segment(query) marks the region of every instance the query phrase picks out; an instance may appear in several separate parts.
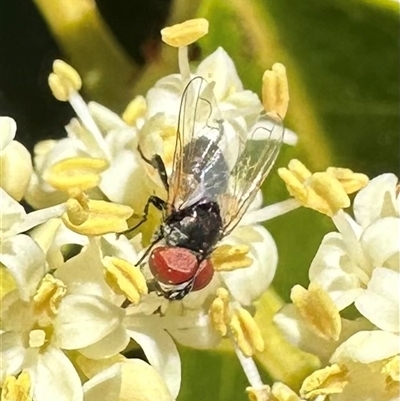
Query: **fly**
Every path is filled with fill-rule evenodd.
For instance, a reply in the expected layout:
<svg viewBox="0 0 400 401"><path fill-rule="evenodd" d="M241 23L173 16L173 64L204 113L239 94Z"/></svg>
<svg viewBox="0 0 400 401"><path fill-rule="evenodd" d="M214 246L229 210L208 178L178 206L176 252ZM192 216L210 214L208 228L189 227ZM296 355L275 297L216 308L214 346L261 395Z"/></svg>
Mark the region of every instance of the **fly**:
<svg viewBox="0 0 400 401"><path fill-rule="evenodd" d="M277 158L283 137L283 124L264 114L260 116L249 136L244 127L244 122L239 115L229 123L223 120L216 103L213 93L213 84L198 76L189 82L183 93L179 112L178 125L172 172L169 177L164 164L159 154L148 158L138 149L143 159L157 169L168 194L167 201L155 196L150 197L145 207L143 220L129 231L134 230L146 220L150 204L163 212L163 219L152 243L146 251L142 259L149 255L148 263L155 280L157 290L170 300L178 300L184 298L188 293L205 287L211 281L214 271L209 257L220 240L234 229L246 211Z"/></svg>

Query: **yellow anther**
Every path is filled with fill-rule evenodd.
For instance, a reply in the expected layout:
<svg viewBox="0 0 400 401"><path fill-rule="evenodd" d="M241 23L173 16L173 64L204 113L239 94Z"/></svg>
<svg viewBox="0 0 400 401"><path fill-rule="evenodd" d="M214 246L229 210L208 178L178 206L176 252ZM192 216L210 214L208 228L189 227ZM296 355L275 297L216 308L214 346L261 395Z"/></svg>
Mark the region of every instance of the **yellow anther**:
<svg viewBox="0 0 400 401"><path fill-rule="evenodd" d="M88 200L88 218L79 224L74 223L74 221L80 222L85 217L83 211L77 207L77 215L73 215L73 210L69 210L63 214L62 219L66 226L73 231L83 235L93 235L91 236L103 235L109 233L115 233L122 232L128 229L128 226L126 220L133 214L133 210L129 206L98 200Z"/></svg>
<svg viewBox="0 0 400 401"><path fill-rule="evenodd" d="M275 382L272 387L271 390L271 398L267 401L301 401L300 397L289 387L283 383L279 382Z"/></svg>
<svg viewBox="0 0 400 401"><path fill-rule="evenodd" d="M347 371L343 368L336 364L324 368L319 370L318 370L305 379L300 390L300 396L308 400L314 400L317 396L322 395L340 394L348 383L346 379Z"/></svg>
<svg viewBox="0 0 400 401"><path fill-rule="evenodd" d="M385 378L386 387L387 391L391 391L399 393L400 385L400 355L396 355L388 360L382 368L381 372Z"/></svg>
<svg viewBox="0 0 400 401"><path fill-rule="evenodd" d="M10 375L6 377L3 383L1 395L1 401L32 401L31 390L31 379L29 373L24 371L17 377Z"/></svg>
<svg viewBox="0 0 400 401"><path fill-rule="evenodd" d="M252 263L252 259L247 255L249 251L249 247L246 245L236 245L234 246L225 244L220 246L215 249L211 256L212 264L216 271L230 271L241 268L249 267Z"/></svg>
<svg viewBox="0 0 400 401"><path fill-rule="evenodd" d="M302 182L303 182L311 177L312 175L311 171L307 169L307 168L303 163L296 159L291 159L288 165L289 169L296 178Z"/></svg>
<svg viewBox="0 0 400 401"><path fill-rule="evenodd" d="M51 274L46 274L42 280L33 298L35 305L36 309L46 310L48 313L57 314L59 305L67 290L66 287L62 281L53 277Z"/></svg>
<svg viewBox="0 0 400 401"><path fill-rule="evenodd" d="M53 64L53 72L49 75L48 82L53 94L57 100L64 101L68 101L68 100L72 93L77 92L81 89L82 85L82 81L77 71L72 67L68 64L61 60L55 60Z"/></svg>
<svg viewBox="0 0 400 401"><path fill-rule="evenodd" d="M271 388L267 385L263 385L262 389L261 387L256 389L252 387L247 387L246 390L249 400L250 401L275 401L275 399L271 399L270 397L271 393ZM291 401L293 400L289 400L287 401Z"/></svg>
<svg viewBox="0 0 400 401"><path fill-rule="evenodd" d="M80 202L76 199L74 198L70 198L66 203L67 214L70 222L77 226L81 225L82 224L89 219L90 214L88 208L84 208Z"/></svg>
<svg viewBox="0 0 400 401"><path fill-rule="evenodd" d="M108 163L105 159L97 158L74 157L65 159L51 166L44 174L44 179L55 188L61 191L67 191L77 189L83 191L97 186L100 180L100 173L108 168Z"/></svg>
<svg viewBox="0 0 400 401"><path fill-rule="evenodd" d="M147 107L145 98L142 96L137 96L130 102L123 113L122 118L128 125L134 126L139 118L143 117L145 115Z"/></svg>
<svg viewBox="0 0 400 401"><path fill-rule="evenodd" d="M344 178L341 182L335 174L327 172L317 173L311 174L302 163L297 160L292 160L289 164L289 169L284 168L278 169L278 173L285 183L290 194L306 207L311 208L321 213L332 216L341 209L350 206L350 200L346 192L345 188L350 186ZM339 171L344 169L337 169L333 171Z"/></svg>
<svg viewBox="0 0 400 401"><path fill-rule="evenodd" d="M119 258L106 256L102 262L106 270L106 278L111 287L118 290L125 295L128 300L134 304L138 304L142 295L148 294L148 290L145 278L139 268L133 265L127 261Z"/></svg>
<svg viewBox="0 0 400 401"><path fill-rule="evenodd" d="M293 286L291 293L291 298L294 305L304 320L308 328L321 338L330 341L338 341L341 331L341 319L338 309L329 296L318 284L311 282L309 286L308 290L299 285Z"/></svg>
<svg viewBox="0 0 400 401"><path fill-rule="evenodd" d="M238 308L237 312L241 325L246 336L253 349L258 352L263 352L264 348L264 341L262 337L261 332L257 324L254 319L248 311L243 308Z"/></svg>
<svg viewBox="0 0 400 401"><path fill-rule="evenodd" d="M251 344L248 339L246 337L242 327L241 324L240 320L237 314L233 314L229 326L231 332L235 340L237 345L245 356L249 357L253 355L253 349Z"/></svg>
<svg viewBox="0 0 400 401"><path fill-rule="evenodd" d="M273 117L274 115L283 120L286 115L289 103L289 93L287 76L285 67L281 63L277 63L272 66L272 70L266 70L263 76L262 91L262 97L264 110Z"/></svg>
<svg viewBox="0 0 400 401"><path fill-rule="evenodd" d="M253 317L251 316L249 312L242 308L238 308L232 316L229 326L235 339L237 344L245 356L252 356L256 351L261 353L264 349L264 342L259 328Z"/></svg>
<svg viewBox="0 0 400 401"><path fill-rule="evenodd" d="M341 184L343 188L347 194L351 194L358 191L367 185L369 181L369 177L364 174L360 173L354 173L352 170L345 168L330 167L325 171L329 174L335 177Z"/></svg>
<svg viewBox="0 0 400 401"><path fill-rule="evenodd" d="M212 303L209 311L209 315L213 326L216 331L222 336L226 336L230 319L229 294L227 290L223 288L219 288L217 291L217 296Z"/></svg>
<svg viewBox="0 0 400 401"><path fill-rule="evenodd" d="M45 331L40 329L35 329L37 330L32 330L29 334L29 347L34 348L39 348L45 343L46 335Z"/></svg>
<svg viewBox="0 0 400 401"><path fill-rule="evenodd" d="M343 187L339 181L334 177L324 172L319 173L314 173L311 178L309 183L311 188L322 198L327 202L332 212L334 213L341 209L346 208L350 206L350 200Z"/></svg>
<svg viewBox="0 0 400 401"><path fill-rule="evenodd" d="M203 18L194 19L188 20L180 24L178 24L162 29L161 32L162 40L167 44L173 47L178 47L187 46L193 43L208 33L209 24L207 20Z"/></svg>

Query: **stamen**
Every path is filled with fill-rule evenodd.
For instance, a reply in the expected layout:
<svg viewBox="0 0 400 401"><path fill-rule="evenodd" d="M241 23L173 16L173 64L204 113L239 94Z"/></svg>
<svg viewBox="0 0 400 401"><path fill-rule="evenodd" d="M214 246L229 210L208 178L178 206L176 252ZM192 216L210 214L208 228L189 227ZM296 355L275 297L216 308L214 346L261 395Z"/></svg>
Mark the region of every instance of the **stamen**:
<svg viewBox="0 0 400 401"><path fill-rule="evenodd" d="M368 176L364 174L360 173L354 173L351 169L345 168L329 167L326 171L327 173L332 175L340 182L344 189L347 194L351 194L358 191L363 188L368 184L369 180Z"/></svg>
<svg viewBox="0 0 400 401"><path fill-rule="evenodd" d="M105 159L95 158L75 157L65 159L51 166L44 174L44 179L55 188L62 191L74 190L78 189L82 191L96 187L101 179L99 174L108 168L108 163Z"/></svg>
<svg viewBox="0 0 400 401"><path fill-rule="evenodd" d="M55 60L53 63L53 73L49 74L48 81L49 85L55 98L60 101L69 101L70 96L74 93L79 91L82 86L82 81L77 71L65 62L61 60Z"/></svg>
<svg viewBox="0 0 400 401"><path fill-rule="evenodd" d="M251 357L245 356L239 348L235 346L235 351L238 358L249 383L253 389L257 390L261 390L266 389L262 381L260 374L254 361Z"/></svg>
<svg viewBox="0 0 400 401"><path fill-rule="evenodd" d="M230 320L229 299L229 294L227 290L223 288L219 288L217 291L217 296L212 303L209 312L210 319L213 326L216 331L223 337L227 335L228 329L228 324Z"/></svg>
<svg viewBox="0 0 400 401"><path fill-rule="evenodd" d="M287 112L289 101L289 93L288 84L285 67L281 63L277 63L272 66L272 70L266 70L263 76L262 95L264 110L273 117L274 115L279 117L279 119L284 119Z"/></svg>
<svg viewBox="0 0 400 401"><path fill-rule="evenodd" d="M232 271L237 269L251 266L253 260L247 255L249 251L249 247L246 245L238 245L234 246L225 244L220 246L215 249L211 256L212 265L216 271Z"/></svg>
<svg viewBox="0 0 400 401"><path fill-rule="evenodd" d="M29 373L24 371L17 377L10 375L5 377L2 388L1 397L1 401L32 401L33 399L31 395L31 379Z"/></svg>
<svg viewBox="0 0 400 401"><path fill-rule="evenodd" d="M34 302L37 309L44 310L55 315L58 313L58 309L62 299L65 295L67 291L65 284L60 280L55 278L50 274L46 274L42 280L38 289L33 297Z"/></svg>
<svg viewBox="0 0 400 401"><path fill-rule="evenodd" d="M338 309L329 296L317 283L311 281L308 291L299 285L295 285L291 291L291 298L294 305L307 324L307 327L320 337L329 341L338 341L341 331L341 319Z"/></svg>
<svg viewBox="0 0 400 401"><path fill-rule="evenodd" d="M123 113L122 118L128 125L133 126L136 124L137 120L145 115L147 106L145 98L142 96L136 96L128 105Z"/></svg>
<svg viewBox="0 0 400 401"><path fill-rule="evenodd" d="M203 18L194 19L188 20L182 23L167 27L161 30L162 40L167 44L173 47L184 47L189 45L195 42L199 39L204 36L208 33L209 24L207 20Z"/></svg>
<svg viewBox="0 0 400 401"><path fill-rule="evenodd" d="M249 400L250 401L272 401L270 397L271 392L271 388L267 385L262 385L264 386L260 389L256 389L252 387L247 387L246 390ZM277 398L277 400L273 399L273 401L284 401L289 400L287 401L292 401L291 399L283 399L281 400ZM298 400L293 400L293 401L297 401Z"/></svg>
<svg viewBox="0 0 400 401"><path fill-rule="evenodd" d="M178 63L180 72L183 80L185 81L189 79L190 77L190 67L188 53L188 47L186 46L180 46L178 50Z"/></svg>
<svg viewBox="0 0 400 401"><path fill-rule="evenodd" d="M297 160L292 160L289 164L288 169L284 168L278 169L278 173L285 183L290 194L294 197L304 206L315 210L331 217L340 210L350 206L350 200L347 194L346 189L350 192L364 184L363 178L355 174L343 169L332 169L328 172L316 173L312 174L304 165Z"/></svg>
<svg viewBox="0 0 400 401"><path fill-rule="evenodd" d="M400 355L396 355L387 361L382 368L381 372L385 378L386 388L388 392L391 391L395 392L397 389L397 394L399 390L400 380Z"/></svg>
<svg viewBox="0 0 400 401"><path fill-rule="evenodd" d="M50 74L48 78L48 82L53 94L57 100L69 102L83 124L92 136L99 149L107 160L111 160L111 155L101 132L93 119L87 106L83 99L78 93L82 86L82 81L77 71L62 60L55 60L53 64L53 73Z"/></svg>
<svg viewBox="0 0 400 401"><path fill-rule="evenodd" d="M316 371L304 380L300 390L300 396L308 400L313 400L319 396L327 396L333 394L340 394L348 383L346 379L347 371L339 365L335 364Z"/></svg>
<svg viewBox="0 0 400 401"><path fill-rule="evenodd" d="M275 218L285 214L302 206L298 200L294 198L292 198L264 207L260 209L251 211L246 213L242 219L239 225L249 225L264 222Z"/></svg>
<svg viewBox="0 0 400 401"><path fill-rule="evenodd" d="M73 206L62 216L62 220L67 227L73 231L83 235L95 236L110 233L117 233L127 230L127 220L133 213L133 209L128 206L104 201L88 199L87 204L87 210L83 207L81 202L78 202L82 208L74 201L70 202ZM90 214L86 215L86 210Z"/></svg>
<svg viewBox="0 0 400 401"><path fill-rule="evenodd" d="M142 295L148 294L148 289L146 284L146 280L139 268L131 264L125 260L114 257L106 257L103 260L103 264L106 269L106 278L113 288L117 288L126 296L128 300L134 304L138 304Z"/></svg>

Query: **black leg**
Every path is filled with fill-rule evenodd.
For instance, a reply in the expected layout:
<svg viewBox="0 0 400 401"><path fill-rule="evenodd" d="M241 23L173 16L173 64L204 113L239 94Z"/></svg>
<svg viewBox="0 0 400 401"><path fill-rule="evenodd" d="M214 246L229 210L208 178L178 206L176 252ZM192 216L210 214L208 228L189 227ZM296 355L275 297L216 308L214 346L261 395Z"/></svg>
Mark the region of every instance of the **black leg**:
<svg viewBox="0 0 400 401"><path fill-rule="evenodd" d="M169 189L168 177L164 163L162 159L158 154L154 155L151 159L146 158L143 153L140 147L138 145L138 151L142 158L149 164L155 168L158 172L162 182L168 193Z"/></svg>
<svg viewBox="0 0 400 401"><path fill-rule="evenodd" d="M156 196L150 196L145 206L142 220L139 223L132 227L122 232L117 234L118 237L124 234L124 235L128 234L132 232L145 222L147 221L148 213L150 205L152 205L158 209L158 210L162 211L166 210L167 206L166 202L160 198Z"/></svg>

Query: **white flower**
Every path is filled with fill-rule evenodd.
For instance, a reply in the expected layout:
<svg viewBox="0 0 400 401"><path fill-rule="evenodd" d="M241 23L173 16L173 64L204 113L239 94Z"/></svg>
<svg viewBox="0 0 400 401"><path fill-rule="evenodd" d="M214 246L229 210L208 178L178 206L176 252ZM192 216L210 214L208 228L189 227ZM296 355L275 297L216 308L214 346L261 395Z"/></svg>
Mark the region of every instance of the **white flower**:
<svg viewBox="0 0 400 401"><path fill-rule="evenodd" d="M19 142L14 140L17 128L14 120L9 117L0 117L0 184L3 189L16 200L20 201L23 197L27 188L32 172L32 161L28 150Z"/></svg>
<svg viewBox="0 0 400 401"><path fill-rule="evenodd" d="M394 401L398 399L399 389L400 391L398 374L399 354L399 337L391 333L380 331L362 331L355 334L342 344L338 348L331 358L331 363L338 364L342 369L347 371L345 379L347 383L341 393L332 397L333 401L361 400L376 401Z"/></svg>
<svg viewBox="0 0 400 401"><path fill-rule="evenodd" d="M383 330L399 332L399 298L400 286L398 277L400 272L400 222L396 197L396 188L397 180L392 174L380 176L372 180L368 186L359 192L354 201L354 211L356 220L340 211L332 218L340 233L330 233L325 236L311 265L309 273L310 280L318 283L331 297L340 311L354 302L358 310L373 323Z"/></svg>
<svg viewBox="0 0 400 401"><path fill-rule="evenodd" d="M173 401L174 399L169 392L164 382L156 370L144 361L138 359L124 360L116 363L97 373L86 382L83 387L84 391L84 401L94 401L106 399L117 401L122 401L126 400L135 401L157 400L158 401Z"/></svg>

